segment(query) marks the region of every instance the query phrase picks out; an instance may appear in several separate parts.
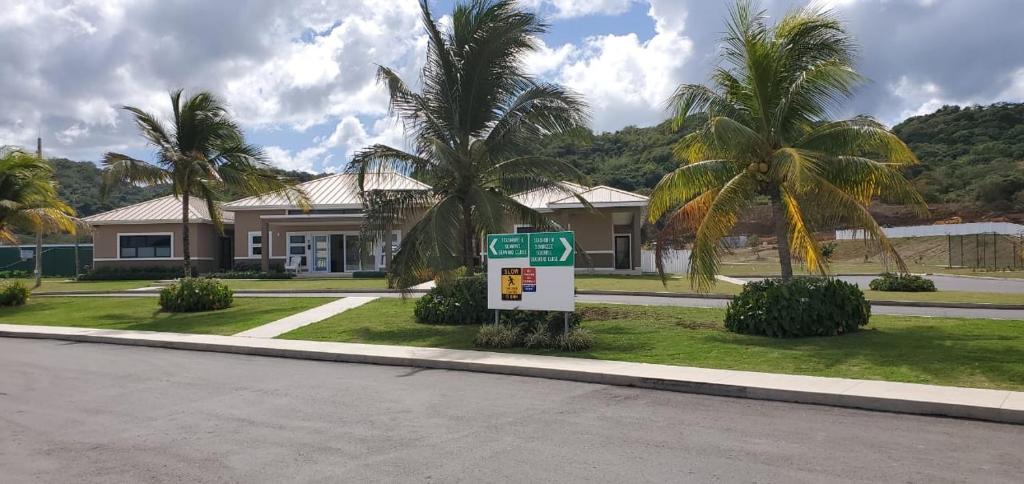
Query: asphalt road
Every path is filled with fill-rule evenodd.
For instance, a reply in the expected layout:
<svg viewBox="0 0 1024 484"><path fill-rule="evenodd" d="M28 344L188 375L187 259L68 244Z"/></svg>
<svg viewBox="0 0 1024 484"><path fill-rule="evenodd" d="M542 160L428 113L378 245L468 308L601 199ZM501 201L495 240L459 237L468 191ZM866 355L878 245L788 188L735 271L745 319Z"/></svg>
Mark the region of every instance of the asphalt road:
<svg viewBox="0 0 1024 484"><path fill-rule="evenodd" d="M0 466L3 482L542 482L1019 482L1023 469L1024 427L999 424L683 394L540 379L448 371L304 361L123 346L0 338Z"/></svg>
<svg viewBox="0 0 1024 484"><path fill-rule="evenodd" d="M1002 278L964 277L948 275L927 275L926 277L934 282L936 287L939 291L993 292L998 293L1024 294L1024 280L1008 278ZM839 279L856 284L862 288L867 289L870 282L878 276L836 276ZM741 278L745 280L759 280L756 278ZM1024 295L1020 303L1024 304Z"/></svg>

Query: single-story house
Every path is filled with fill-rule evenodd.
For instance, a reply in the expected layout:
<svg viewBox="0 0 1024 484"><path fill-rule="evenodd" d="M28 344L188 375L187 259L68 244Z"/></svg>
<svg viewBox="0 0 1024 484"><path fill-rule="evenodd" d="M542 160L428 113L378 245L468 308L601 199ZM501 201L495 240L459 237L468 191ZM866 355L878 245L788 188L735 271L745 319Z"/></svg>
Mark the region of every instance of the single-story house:
<svg viewBox="0 0 1024 484"><path fill-rule="evenodd" d="M190 228L192 256L198 271L205 272L239 266L262 270L285 268L306 275L386 270L405 233L416 223L415 217L404 221L394 228L390 242L380 241L367 253L359 238L364 215L355 175L342 173L299 184L309 198L311 208L304 211L281 193L250 197L223 204L224 234L216 230L203 203L191 200ZM588 256L576 258L579 269L637 271L640 267L640 232L647 197L605 186L590 187L564 182L564 190L536 190L516 195L518 201L547 215L565 230L575 230L577 243ZM146 266L181 263L181 201L173 196L169 196L87 217L86 221L94 226L95 265ZM374 190L430 190L428 185L396 172L387 172L369 176L366 181L367 187ZM507 232L530 232L532 227L510 223ZM579 199L585 199L592 207L585 207Z"/></svg>

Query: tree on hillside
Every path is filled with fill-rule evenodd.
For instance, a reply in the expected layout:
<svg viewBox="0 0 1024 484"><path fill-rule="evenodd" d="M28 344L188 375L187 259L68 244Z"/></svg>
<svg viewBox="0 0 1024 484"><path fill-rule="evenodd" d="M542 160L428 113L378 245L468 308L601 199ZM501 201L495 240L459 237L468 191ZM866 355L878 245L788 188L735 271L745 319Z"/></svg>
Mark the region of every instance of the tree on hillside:
<svg viewBox="0 0 1024 484"><path fill-rule="evenodd" d="M37 234L36 265L36 287L40 285L42 252L40 242L42 234L62 232L75 234L78 224L74 210L59 198L52 168L48 163L37 156L28 154L16 149L0 148L0 241L10 244L18 244L15 231L28 232Z"/></svg>
<svg viewBox="0 0 1024 484"><path fill-rule="evenodd" d="M582 181L581 173L563 160L525 154L541 136L576 131L586 125L585 105L575 94L558 85L537 81L523 72L523 56L537 48L537 37L547 26L533 14L518 9L512 0L491 1L477 0L455 6L449 28L435 21L425 0L420 2L428 43L420 93L412 91L394 71L384 66L378 69L378 78L389 90L391 112L401 120L408 136L411 152L383 145L373 145L357 153L349 169L357 174L366 207L365 231L368 240L388 240L391 228L426 207L425 214L405 236L390 269L399 287L405 287L424 271L445 271L461 266L473 269L481 234L500 232L506 219L518 220L537 226L551 226L541 214L513 200L513 194L542 187L569 192L556 183L563 180ZM365 183L368 174L395 169L433 186L427 193L375 191Z"/></svg>
<svg viewBox="0 0 1024 484"><path fill-rule="evenodd" d="M241 129L230 117L223 103L209 92L199 92L187 98L182 98L182 89L170 93L172 116L170 125L139 108L128 106L123 107L132 114L136 124L148 144L155 148L156 162L142 161L123 154L109 152L104 156L104 193L116 184L152 185L165 184L170 185L170 192L182 200L182 223L183 269L186 277L192 275L189 226L190 197L199 197L208 208L211 218L218 230L223 231L218 201L228 192L254 195L278 191L304 206L307 202L304 194L294 186L294 181L280 175L269 166L260 147L246 143Z"/></svg>
<svg viewBox="0 0 1024 484"><path fill-rule="evenodd" d="M760 195L770 199L783 280L792 278L792 252L797 252L810 269L826 273L829 265L815 236L814 220L829 227L841 222L864 228L903 271L906 267L866 207L875 194L927 211L922 198L901 173L904 167L918 163L910 149L881 124L867 116L832 122L828 114L850 95L862 78L853 69L855 46L841 23L825 11L810 7L785 15L776 25L768 25L765 16L749 1L740 1L730 12L719 66L714 69L709 85L682 84L671 100L677 124L696 114L707 115L704 125L678 142L674 153L685 164L660 180L651 197L649 217L652 222L669 213L665 230L696 233L689 272L695 287L705 290L712 286L719 262L720 239L728 234L740 216Z"/></svg>

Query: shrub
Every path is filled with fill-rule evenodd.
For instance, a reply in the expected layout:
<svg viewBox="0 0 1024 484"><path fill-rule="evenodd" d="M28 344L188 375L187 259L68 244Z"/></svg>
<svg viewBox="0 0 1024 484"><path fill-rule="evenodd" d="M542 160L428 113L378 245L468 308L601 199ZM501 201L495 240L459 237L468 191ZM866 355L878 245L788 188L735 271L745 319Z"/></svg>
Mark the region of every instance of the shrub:
<svg viewBox="0 0 1024 484"><path fill-rule="evenodd" d="M242 271L232 270L232 271L204 274L202 277L214 279L290 279L295 277L295 274L286 272L273 272L249 271Z"/></svg>
<svg viewBox="0 0 1024 484"><path fill-rule="evenodd" d="M196 278L183 278L160 291L159 303L162 309L169 312L192 312L218 310L230 307L233 301L233 292L224 284L216 279Z"/></svg>
<svg viewBox="0 0 1024 484"><path fill-rule="evenodd" d="M583 351L592 348L594 344L594 339L590 332L582 328L576 327L571 329L568 333L560 335L556 339L555 344L560 350L570 352Z"/></svg>
<svg viewBox="0 0 1024 484"><path fill-rule="evenodd" d="M257 260L236 260L232 266L232 271L237 272L262 272L262 262ZM285 273L284 266L284 262L277 260L271 260L269 264L269 272L274 273Z"/></svg>
<svg viewBox="0 0 1024 484"><path fill-rule="evenodd" d="M523 334L521 327L504 324L488 324L481 327L474 341L474 345L480 347L501 349L522 346Z"/></svg>
<svg viewBox="0 0 1024 484"><path fill-rule="evenodd" d="M24 270L16 270L0 270L0 279L19 278L27 278L32 274L28 271Z"/></svg>
<svg viewBox="0 0 1024 484"><path fill-rule="evenodd" d="M96 268L86 273L79 275L78 280L141 280L168 279L181 277L183 268L174 266L134 267L111 267L109 266Z"/></svg>
<svg viewBox="0 0 1024 484"><path fill-rule="evenodd" d="M30 291L28 287L20 282L14 281L3 284L0 288L0 306L17 306L24 305L27 301L30 295Z"/></svg>
<svg viewBox="0 0 1024 484"><path fill-rule="evenodd" d="M356 271L352 273L352 278L382 278L387 276L387 273L384 271Z"/></svg>
<svg viewBox="0 0 1024 484"><path fill-rule="evenodd" d="M485 275L474 275L456 278L441 282L416 302L414 313L416 322L430 324L451 324L455 325L472 324L480 324L488 321L491 313L487 308L487 284Z"/></svg>
<svg viewBox="0 0 1024 484"><path fill-rule="evenodd" d="M933 281L917 275L909 274L901 274L885 273L880 277L869 282L869 289L877 291L910 292L935 292L936 288Z"/></svg>
<svg viewBox="0 0 1024 484"><path fill-rule="evenodd" d="M524 335L522 345L526 348L548 348L552 346L553 342L552 337L547 327L541 323L533 326L531 330L527 331Z"/></svg>
<svg viewBox="0 0 1024 484"><path fill-rule="evenodd" d="M737 333L775 337L832 336L854 331L867 324L870 317L870 306L861 291L856 285L829 278L796 278L786 282L775 279L747 283L742 292L729 303L725 319L725 328Z"/></svg>

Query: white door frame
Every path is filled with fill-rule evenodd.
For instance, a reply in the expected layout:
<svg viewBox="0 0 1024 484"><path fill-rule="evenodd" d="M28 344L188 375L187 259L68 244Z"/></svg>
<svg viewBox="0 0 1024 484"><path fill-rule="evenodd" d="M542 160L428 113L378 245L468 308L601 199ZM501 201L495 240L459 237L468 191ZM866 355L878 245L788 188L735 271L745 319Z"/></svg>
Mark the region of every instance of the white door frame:
<svg viewBox="0 0 1024 484"><path fill-rule="evenodd" d="M302 231L286 232L285 237L288 242L290 235L304 235L306 239L305 250L305 255L307 263L305 272L312 273L332 273L330 269L330 262L333 256L333 248L330 242L330 236L335 235L343 236L342 245L344 251L345 241L344 237L351 236L360 236L360 231L335 231L312 230L308 231ZM314 271L315 264L313 246L313 236L327 236L327 253L328 263L326 271ZM341 262L341 271L333 273L345 273L347 269L343 254ZM377 270L378 264L376 254L374 254L374 265L373 269L365 268L359 270ZM362 259L360 259L360 266L362 266Z"/></svg>

